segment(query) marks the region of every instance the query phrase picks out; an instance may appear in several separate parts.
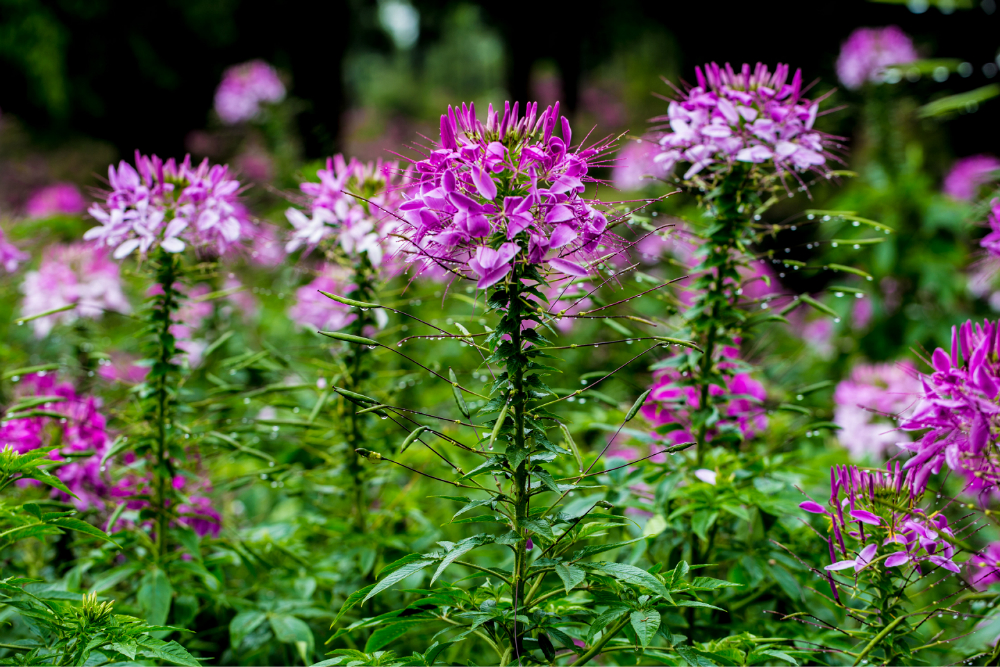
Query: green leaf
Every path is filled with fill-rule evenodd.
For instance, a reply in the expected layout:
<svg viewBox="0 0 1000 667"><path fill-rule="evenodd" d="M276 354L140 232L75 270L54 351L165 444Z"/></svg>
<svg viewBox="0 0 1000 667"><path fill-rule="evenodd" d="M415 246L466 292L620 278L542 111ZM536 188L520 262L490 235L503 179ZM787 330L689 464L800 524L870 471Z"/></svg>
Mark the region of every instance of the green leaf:
<svg viewBox="0 0 1000 667"><path fill-rule="evenodd" d="M532 532L542 536L550 541L554 541L555 538L551 527L548 521L544 519L525 519L520 522L521 527L526 528Z"/></svg>
<svg viewBox="0 0 1000 667"><path fill-rule="evenodd" d="M144 612L145 621L153 625L164 625L169 613L173 590L166 574L163 570L154 567L143 576L137 595L137 602Z"/></svg>
<svg viewBox="0 0 1000 667"><path fill-rule="evenodd" d="M462 514L473 509L486 505L490 504L492 502L492 498L487 498L483 499L478 499L470 502L453 515L453 520Z"/></svg>
<svg viewBox="0 0 1000 667"><path fill-rule="evenodd" d="M305 622L293 616L282 614L274 614L269 616L269 622L276 638L280 642L294 645L304 663L308 664L311 662L310 657L314 648L314 638L311 630Z"/></svg>
<svg viewBox="0 0 1000 667"><path fill-rule="evenodd" d="M48 521L53 525L83 533L98 538L121 547L103 531L82 520L70 517L63 517Z"/></svg>
<svg viewBox="0 0 1000 667"><path fill-rule="evenodd" d="M359 590L352 593L345 601L340 611L332 623L331 628L339 622L340 618L349 610L361 602L370 591L377 585L373 583Z"/></svg>
<svg viewBox="0 0 1000 667"><path fill-rule="evenodd" d="M174 665L185 667L201 667L201 663L182 646L175 641L165 642L159 639L146 635L139 635L135 640L146 650L139 651L149 657L159 659Z"/></svg>
<svg viewBox="0 0 1000 667"><path fill-rule="evenodd" d="M404 579L410 575L421 570L434 562L433 560L422 559L420 560L412 561L393 571L376 584L374 588L368 593L362 602L364 602L396 583Z"/></svg>
<svg viewBox="0 0 1000 667"><path fill-rule="evenodd" d="M670 594L662 582L655 576L642 569L628 564L600 562L587 564L586 566L609 575L621 581L642 586L656 593L669 602L673 602Z"/></svg>
<svg viewBox="0 0 1000 667"><path fill-rule="evenodd" d="M230 638L231 647L238 652L243 641L246 637L267 620L267 615L259 611L246 611L236 614L229 624Z"/></svg>
<svg viewBox="0 0 1000 667"><path fill-rule="evenodd" d="M617 607L604 612L597 617L591 625L588 631L586 642L588 645L592 643L597 634L602 631L613 622L619 618L628 611L626 607Z"/></svg>
<svg viewBox="0 0 1000 667"><path fill-rule="evenodd" d="M739 587L742 585L733 582L707 577L695 577L690 584L688 590L713 590L730 587Z"/></svg>
<svg viewBox="0 0 1000 667"><path fill-rule="evenodd" d="M451 550L447 552L434 574L429 585L433 586L436 580L452 562L473 549L483 545L492 541L491 536L479 535L462 540ZM373 649L365 649L368 651Z"/></svg>
<svg viewBox="0 0 1000 667"><path fill-rule="evenodd" d="M691 522L691 526L694 533L703 540L707 540L707 532L714 523L718 516L718 512L706 509L700 509L694 513Z"/></svg>
<svg viewBox="0 0 1000 667"><path fill-rule="evenodd" d="M567 595L576 586L585 580L586 574L582 568L576 566L559 563L555 567L555 572L563 582Z"/></svg>
<svg viewBox="0 0 1000 667"><path fill-rule="evenodd" d="M707 608L723 611L726 611L718 607L695 600L679 600L673 603L678 607Z"/></svg>
<svg viewBox="0 0 1000 667"><path fill-rule="evenodd" d="M691 647L679 646L675 646L674 649L687 664L693 667L718 667L718 663L701 654Z"/></svg>
<svg viewBox="0 0 1000 667"><path fill-rule="evenodd" d="M646 610L642 611L633 611L630 616L631 625L639 639L642 646L645 648L656 634L660 626L661 620L660 614L655 610Z"/></svg>
<svg viewBox="0 0 1000 667"><path fill-rule="evenodd" d="M785 593L793 600L800 601L802 594L801 588L796 578L783 567L779 565L768 565L769 572Z"/></svg>
<svg viewBox="0 0 1000 667"><path fill-rule="evenodd" d="M594 545L585 547L575 552L572 557L572 561L577 561L590 556L627 546L645 539L644 537L639 537L634 539L623 542L608 544Z"/></svg>
<svg viewBox="0 0 1000 667"><path fill-rule="evenodd" d="M377 628L368 639L365 645L364 652L369 653L379 650L408 632L417 626L424 624L428 619L422 617L414 619L407 619Z"/></svg>

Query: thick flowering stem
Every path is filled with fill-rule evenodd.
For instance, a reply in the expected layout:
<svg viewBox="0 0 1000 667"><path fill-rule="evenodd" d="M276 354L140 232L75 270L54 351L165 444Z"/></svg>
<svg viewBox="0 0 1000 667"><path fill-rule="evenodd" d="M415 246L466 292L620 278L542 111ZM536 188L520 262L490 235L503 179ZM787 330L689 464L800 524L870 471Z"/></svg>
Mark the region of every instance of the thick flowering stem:
<svg viewBox="0 0 1000 667"><path fill-rule="evenodd" d="M701 464L709 445L708 431L714 412L710 390L712 384L724 384L716 363L716 350L721 346L732 345L735 332L743 317L736 304L740 287L739 256L749 227L748 216L742 212L744 195L743 189L747 175L746 168L735 167L722 181L713 203L715 222L704 236L708 251L695 272L701 274L697 284L703 288L688 320L692 333L699 341L703 350L699 363L690 370L693 384L699 388L699 405L694 417L697 445L697 463Z"/></svg>
<svg viewBox="0 0 1000 667"><path fill-rule="evenodd" d="M167 530L169 523L170 492L172 488L173 469L170 460L170 435L173 394L172 388L175 384L175 377L178 367L173 361L176 355L176 341L171 329L173 322L172 314L178 307L180 295L176 288L180 272L180 256L160 250L157 254L156 280L162 290L154 302L151 317L155 337L154 348L154 363L150 373L153 391L155 432L154 437L154 510L156 514L156 528L155 541L158 559L163 559L167 549Z"/></svg>
<svg viewBox="0 0 1000 667"><path fill-rule="evenodd" d="M367 519L366 496L365 492L361 459L356 450L365 445L364 426L370 415L358 415L355 406L349 405L350 414L348 434L348 469L353 483L355 511L355 520L357 529L361 534L366 531ZM375 299L374 268L365 254L358 262L354 276L355 287L347 296L358 301L371 302ZM364 361L369 350L364 345L349 345L346 363L348 372L346 383L349 389L362 394L365 376ZM359 336L365 336L365 330L373 321L370 311L358 308L358 316L351 325L350 333Z"/></svg>

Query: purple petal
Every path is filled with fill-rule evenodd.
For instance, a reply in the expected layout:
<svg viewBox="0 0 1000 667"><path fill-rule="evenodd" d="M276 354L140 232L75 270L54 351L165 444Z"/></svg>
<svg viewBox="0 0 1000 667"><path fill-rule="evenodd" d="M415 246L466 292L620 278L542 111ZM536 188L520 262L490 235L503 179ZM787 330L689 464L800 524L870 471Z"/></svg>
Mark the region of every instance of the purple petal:
<svg viewBox="0 0 1000 667"><path fill-rule="evenodd" d="M951 364L947 354L941 348L937 348L932 356L932 366L938 371L943 373L949 371L951 367Z"/></svg>
<svg viewBox="0 0 1000 667"><path fill-rule="evenodd" d="M589 275L588 271L579 265L573 262L559 258L553 258L547 261L551 267L565 274L578 277L585 277Z"/></svg>
<svg viewBox="0 0 1000 667"><path fill-rule="evenodd" d="M855 570L859 571L868 565L874 557L877 551L877 544L868 544L860 553L855 564Z"/></svg>
<svg viewBox="0 0 1000 667"><path fill-rule="evenodd" d="M554 228L550 241L550 248L557 249L570 243L577 238L578 234L570 225L564 224L560 224Z"/></svg>
<svg viewBox="0 0 1000 667"><path fill-rule="evenodd" d="M804 510L808 512L820 514L826 514L827 512L823 506L813 501L805 501L800 504L799 507Z"/></svg>
<svg viewBox="0 0 1000 667"><path fill-rule="evenodd" d="M480 195L486 199L491 201L496 198L497 192L496 185L490 175L485 170L474 168L471 173L473 181Z"/></svg>
<svg viewBox="0 0 1000 667"><path fill-rule="evenodd" d="M936 565L955 573L960 572L960 568L952 561L943 557L937 556L929 556L928 560Z"/></svg>
<svg viewBox="0 0 1000 667"><path fill-rule="evenodd" d="M906 563L909 561L910 557L908 553L904 551L900 551L893 554L888 557L885 562L886 567L897 567Z"/></svg>
<svg viewBox="0 0 1000 667"><path fill-rule="evenodd" d="M852 510L848 513L851 517L863 523L874 525L880 525L881 521L879 517L865 510Z"/></svg>
<svg viewBox="0 0 1000 667"><path fill-rule="evenodd" d="M825 567L824 569L830 571L835 571L842 570L855 567L855 560L842 560L844 561L839 561Z"/></svg>

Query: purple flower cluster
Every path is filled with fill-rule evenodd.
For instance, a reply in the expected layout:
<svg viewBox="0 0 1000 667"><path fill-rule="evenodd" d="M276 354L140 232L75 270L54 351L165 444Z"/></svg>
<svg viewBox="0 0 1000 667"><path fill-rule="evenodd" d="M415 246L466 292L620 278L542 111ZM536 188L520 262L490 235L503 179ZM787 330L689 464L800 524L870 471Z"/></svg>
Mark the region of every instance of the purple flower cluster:
<svg viewBox="0 0 1000 667"><path fill-rule="evenodd" d="M0 229L0 264L7 273L13 273L21 262L26 261L31 257L6 240L6 236L2 229Z"/></svg>
<svg viewBox="0 0 1000 667"><path fill-rule="evenodd" d="M952 561L955 552L954 535L945 516L937 512L929 514L916 506L923 491L917 486L914 471L904 471L898 462L894 466L888 463L885 470L867 470L852 466L837 466L831 470L831 490L828 508L811 500L801 503L800 508L808 512L825 515L830 519L833 535L829 542L831 564L825 567L828 572L849 569L859 572L870 566L876 567L881 558L878 554L880 548L891 550L884 558L883 567L893 568L912 563L918 567L924 562L958 573L960 568ZM838 551L843 558L838 560Z"/></svg>
<svg viewBox="0 0 1000 667"><path fill-rule="evenodd" d="M1000 198L996 198L991 201L990 210L987 221L991 231L981 240L981 246L994 257L1000 258Z"/></svg>
<svg viewBox="0 0 1000 667"><path fill-rule="evenodd" d="M253 119L260 111L261 103L276 103L284 99L286 90L276 71L272 66L261 60L254 60L227 68L215 93L214 107L221 120L225 123L231 125Z"/></svg>
<svg viewBox="0 0 1000 667"><path fill-rule="evenodd" d="M889 421L897 418L913 406L922 394L922 387L916 369L910 361L905 361L895 364L856 365L849 377L838 384L834 393L835 410L834 421L841 429L838 433L839 442L849 451L852 459L861 460L868 458L878 461L884 458L892 446L909 440L907 435L900 433L898 427Z"/></svg>
<svg viewBox="0 0 1000 667"><path fill-rule="evenodd" d="M33 193L26 204L25 209L26 214L32 218L45 218L56 215L78 215L86 209L86 201L76 186L71 183L57 183L41 188Z"/></svg>
<svg viewBox="0 0 1000 667"><path fill-rule="evenodd" d="M182 252L188 243L223 256L241 237L240 209L237 202L240 183L228 176L228 166L218 165L210 166L207 159L194 168L188 155L179 166L172 158L164 162L156 156L148 157L137 152L135 157L136 167L121 161L117 169L109 165L109 182L112 189L103 205L95 203L88 211L101 225L87 231L83 238L96 241L99 246L115 247L114 257L119 260L138 249L143 255L152 247L158 246L168 253Z"/></svg>
<svg viewBox="0 0 1000 667"><path fill-rule="evenodd" d="M671 426L675 427L666 436L673 444L695 440L690 426L692 413L700 408L700 388L684 383L684 379L676 370L668 368L654 372L654 386L641 411L644 417L656 428ZM743 438L750 438L767 428L767 420L762 403L767 396L764 386L747 373L737 373L726 380L726 388L714 384L709 387L710 396L716 397L729 395L729 399L724 406L718 406L722 417L716 422L711 430L713 434L737 430ZM738 349L726 346L722 351L722 358L738 359ZM733 362L722 361L717 365L722 369L736 368Z"/></svg>
<svg viewBox="0 0 1000 667"><path fill-rule="evenodd" d="M174 491L179 497L180 502L177 506L178 518L176 523L189 527L202 537L209 535L217 538L221 531L221 514L215 509L214 502L208 495L212 490L211 484L206 480L198 478L193 480L185 475L176 475L171 481ZM152 478L148 476L141 477L133 473L128 473L111 490L111 496L117 505L124 501L129 512L123 513L116 524L107 526L108 533L135 525L134 513L149 507L150 503L144 498L153 496ZM131 452L125 455L125 463L131 465L136 462L134 456ZM148 528L152 528L152 521L147 521L143 524Z"/></svg>
<svg viewBox="0 0 1000 667"><path fill-rule="evenodd" d="M945 178L943 186L944 193L958 200L971 201L977 198L980 187L989 182L992 173L1000 171L1000 159L990 155L980 154L959 159L953 166Z"/></svg>
<svg viewBox="0 0 1000 667"><path fill-rule="evenodd" d="M354 260L365 254L373 266L381 266L386 248L394 245L389 236L400 226L394 212L403 201L403 193L408 177L395 162L376 162L363 163L353 158L348 162L339 154L327 160L327 168L317 171L320 183L308 182L302 183L300 188L309 199L310 218L298 209L290 208L286 211L286 217L295 230L285 249L289 254L301 247L313 248L327 238L334 238L347 256Z"/></svg>
<svg viewBox="0 0 1000 667"><path fill-rule="evenodd" d="M886 68L893 65L902 65L915 61L919 57L909 36L896 26L889 26L882 28L860 28L855 30L842 45L836 64L837 75L842 84L849 89L858 89L866 82L881 82Z"/></svg>
<svg viewBox="0 0 1000 667"><path fill-rule="evenodd" d="M971 572L967 575L972 586L979 590L984 590L992 584L1000 582L1000 542L992 542L978 553L972 555L967 563L970 567Z"/></svg>
<svg viewBox="0 0 1000 667"><path fill-rule="evenodd" d="M100 410L101 404L98 398L80 396L71 383L58 383L55 374L41 372L25 376L19 382L17 395L25 397L51 396L54 400L41 406L45 411L60 414L62 418L43 416L10 419L0 424L0 449L9 445L15 452L22 453L47 445L51 441L60 443L60 447L49 455L54 460L61 461L70 453L91 452L90 456L76 458L56 470L55 474L76 497L70 499L79 510L103 506L103 500L109 496L111 487L100 469L100 462L109 445L105 419ZM53 496L66 497L63 493L53 490Z"/></svg>
<svg viewBox="0 0 1000 667"><path fill-rule="evenodd" d="M524 117L519 115L518 104L506 104L502 115L489 106L485 124L476 118L474 105L450 108L440 121L440 142L425 159L415 163L414 185L398 211L408 224L409 251L428 265L436 265L464 277L476 278L482 290L504 279L516 263L535 265L551 273L579 277L588 276L606 248L619 243L607 230L608 220L594 201L584 199L585 182L595 180L587 174L609 145L574 150L569 120L559 116L559 103L537 114L537 104L528 103ZM559 125L561 137L553 133Z"/></svg>
<svg viewBox="0 0 1000 667"><path fill-rule="evenodd" d="M56 323L68 324L79 318L100 318L106 310L127 313L132 309L123 291L118 264L110 260L105 249L85 244L74 244L68 246L56 245L46 249L38 270L26 272L21 289L25 296L22 305L22 315L30 316L71 305L76 307L55 314L35 319L32 323L36 337L45 337Z"/></svg>
<svg viewBox="0 0 1000 667"><path fill-rule="evenodd" d="M679 162L689 164L682 179L689 180L710 165L739 162L771 165L778 175L808 170L826 173L826 161L833 157L828 150L835 145L831 137L814 129L814 123L819 112L819 102L803 98L801 70L797 70L788 84L789 65L779 64L773 73L759 62L753 70L747 63L737 72L727 63L724 68L712 62L703 68L696 67L697 86L676 90L680 98L670 101L667 115L652 120L668 124L653 132L661 148L654 159L669 174Z"/></svg>
<svg viewBox="0 0 1000 667"><path fill-rule="evenodd" d="M988 322L974 325L970 320L958 328L953 328L951 355L940 347L932 355L933 374L921 376L923 392L913 414L899 424L906 431L925 431L920 438L901 446L915 454L905 464L905 469L915 471L915 487L923 490L930 475L938 473L945 464L952 470L965 476L968 481L968 490L992 490L1000 480L996 448L997 428L1000 423L1000 408L996 400L1000 393L1000 363L997 359L997 345L1000 328Z"/></svg>

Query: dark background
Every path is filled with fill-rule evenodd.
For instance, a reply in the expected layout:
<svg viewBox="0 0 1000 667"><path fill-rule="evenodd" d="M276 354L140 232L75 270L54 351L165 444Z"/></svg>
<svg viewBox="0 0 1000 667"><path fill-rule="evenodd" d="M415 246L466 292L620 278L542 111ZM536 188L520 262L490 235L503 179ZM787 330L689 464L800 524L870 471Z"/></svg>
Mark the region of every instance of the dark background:
<svg viewBox="0 0 1000 667"><path fill-rule="evenodd" d="M292 78L290 94L302 102L297 119L306 157L318 157L344 147L344 112L358 104L344 78L344 61L355 51L391 53L396 47L379 22L377 2L264 2L257 0L169 0L153 3L118 0L0 0L0 109L19 118L36 142L53 144L80 135L110 143L126 156L135 149L169 155L183 154L190 130L205 127L215 88L225 67L254 58L269 60ZM927 89L925 97L968 90L987 83L981 66L996 57L1000 20L991 0L946 13L934 5L919 15L903 5L846 0L818 3L782 0L731 3L632 1L585 4L494 2L475 3L482 21L503 43L505 88L515 100L529 99L533 69L540 60L553 63L561 79L563 103L573 110L579 103L581 81L616 53L627 52L639 33L655 30L669 43L660 73L692 78L692 67L707 61L788 62L803 69L806 80L820 78L823 91L836 84L834 61L842 42L855 27L895 24L914 37L924 56L959 58L975 65L967 80L954 75L944 84ZM946 127L955 155L1000 151L995 104ZM441 35L442 27L457 3L414 1L420 16L420 36L408 57L418 59ZM653 74L653 62L647 88L667 91Z"/></svg>

